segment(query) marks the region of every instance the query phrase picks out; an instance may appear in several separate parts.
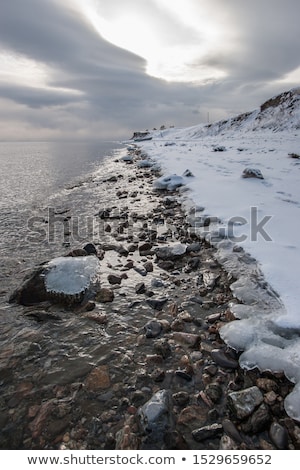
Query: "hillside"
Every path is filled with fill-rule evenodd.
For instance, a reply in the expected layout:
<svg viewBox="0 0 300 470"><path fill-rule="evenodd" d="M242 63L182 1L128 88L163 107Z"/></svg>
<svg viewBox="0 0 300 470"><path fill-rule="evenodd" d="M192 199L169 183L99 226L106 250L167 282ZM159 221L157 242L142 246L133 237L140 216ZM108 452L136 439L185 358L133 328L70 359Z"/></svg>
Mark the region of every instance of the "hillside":
<svg viewBox="0 0 300 470"><path fill-rule="evenodd" d="M203 125L203 124L184 129L184 137L194 139L201 138L207 136L216 136L221 133L231 131L248 132L264 130L270 130L274 132L278 132L286 130L300 130L300 87L279 94L269 99L261 105L259 109L241 114L226 120L221 120L211 124ZM182 130L178 129L167 129L163 131L154 132L153 136L181 138Z"/></svg>

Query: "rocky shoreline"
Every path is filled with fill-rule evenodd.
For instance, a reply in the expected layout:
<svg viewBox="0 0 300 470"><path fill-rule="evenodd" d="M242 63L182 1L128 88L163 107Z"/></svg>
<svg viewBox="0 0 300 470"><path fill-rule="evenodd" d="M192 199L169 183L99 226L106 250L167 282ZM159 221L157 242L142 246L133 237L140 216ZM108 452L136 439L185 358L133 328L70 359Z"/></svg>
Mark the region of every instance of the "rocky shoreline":
<svg viewBox="0 0 300 470"><path fill-rule="evenodd" d="M86 245L72 248L63 256L97 256L100 261L101 288L79 304L63 306L44 298L39 304L22 306L22 314L34 322L59 322L62 318L75 315L99 331L99 340L118 345L102 356L100 344L98 361L88 362L65 381L46 371L37 379L22 381L7 391L1 399L1 445L3 449L170 449L267 450L300 448L300 425L286 415L283 402L294 386L282 375L241 370L238 362L239 354L225 345L219 335L220 327L235 319L229 306L238 302L230 288L235 279L223 269L216 259L214 248L190 229L177 189L153 191L153 183L160 174L156 166L147 164L147 156L138 147L130 146L127 155L114 162L116 172L101 180L101 185L109 185L115 196L110 205L99 209L97 216L103 223L103 234L109 238L93 242L96 251L86 252ZM4 372L4 383L10 381L9 362ZM14 302L19 299L15 294L10 300ZM76 367L80 368L79 358Z"/></svg>

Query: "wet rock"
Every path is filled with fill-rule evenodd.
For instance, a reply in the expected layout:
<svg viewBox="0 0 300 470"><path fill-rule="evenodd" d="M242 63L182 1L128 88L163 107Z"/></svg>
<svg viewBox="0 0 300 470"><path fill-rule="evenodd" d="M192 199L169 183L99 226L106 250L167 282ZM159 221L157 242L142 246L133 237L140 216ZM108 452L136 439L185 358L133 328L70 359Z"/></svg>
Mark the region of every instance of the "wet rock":
<svg viewBox="0 0 300 470"><path fill-rule="evenodd" d="M221 424L213 423L215 424L208 425L198 429L195 429L192 433L193 438L198 442L200 442L207 439L212 439L219 436L222 432L223 428Z"/></svg>
<svg viewBox="0 0 300 470"><path fill-rule="evenodd" d="M158 263L158 267L163 270L168 271L172 271L174 269L175 265L173 261L169 260L165 261L159 261Z"/></svg>
<svg viewBox="0 0 300 470"><path fill-rule="evenodd" d="M165 298L157 299L147 299L147 302L150 307L154 309L159 311L162 310L165 304L168 300L168 299L164 297Z"/></svg>
<svg viewBox="0 0 300 470"><path fill-rule="evenodd" d="M184 370L176 370L175 373L176 376L188 382L190 382L192 379L192 375L188 373Z"/></svg>
<svg viewBox="0 0 300 470"><path fill-rule="evenodd" d="M182 332L176 332L173 334L173 338L177 341L186 345L190 347L195 347L199 344L200 340L200 336L195 334Z"/></svg>
<svg viewBox="0 0 300 470"><path fill-rule="evenodd" d="M189 260L185 269L185 272L190 272L194 271L198 269L200 265L200 258L196 257L194 257Z"/></svg>
<svg viewBox="0 0 300 470"><path fill-rule="evenodd" d="M251 433L256 434L266 429L270 421L270 415L268 407L263 403L257 408L259 409L255 410L246 423L241 426L242 430L246 433Z"/></svg>
<svg viewBox="0 0 300 470"><path fill-rule="evenodd" d="M243 178L253 178L264 179L264 177L262 174L261 170L253 168L245 168L242 175Z"/></svg>
<svg viewBox="0 0 300 470"><path fill-rule="evenodd" d="M42 432L45 427L46 422L49 420L49 417L55 406L54 401L55 400L49 400L41 405L33 421L29 424L29 428L32 434L33 439L35 439L40 436Z"/></svg>
<svg viewBox="0 0 300 470"><path fill-rule="evenodd" d="M219 365L222 367L232 369L237 369L238 367L238 361L230 356L226 355L224 351L220 349L213 349L211 352L212 359Z"/></svg>
<svg viewBox="0 0 300 470"><path fill-rule="evenodd" d="M221 400L222 396L223 393L222 388L218 383L211 383L205 388L205 392L208 397L213 403L217 403Z"/></svg>
<svg viewBox="0 0 300 470"><path fill-rule="evenodd" d="M195 427L200 427L204 426L207 420L208 412L207 407L198 405L192 405L183 409L180 413L178 417L178 424L182 427L191 431L195 430Z"/></svg>
<svg viewBox="0 0 300 470"><path fill-rule="evenodd" d="M144 277L147 276L148 273L144 267L142 267L134 266L133 269L139 274Z"/></svg>
<svg viewBox="0 0 300 470"><path fill-rule="evenodd" d="M135 450L140 448L140 439L137 432L135 425L134 417L132 415L126 422L124 426L121 430L116 433L116 437L115 448L121 450Z"/></svg>
<svg viewBox="0 0 300 470"><path fill-rule="evenodd" d="M235 415L238 419L243 419L251 415L254 411L263 401L263 396L261 392L258 387L254 386L237 392L232 392L228 394L228 403L231 409Z"/></svg>
<svg viewBox="0 0 300 470"><path fill-rule="evenodd" d="M226 434L237 443L239 443L239 444L243 442L243 438L238 430L234 424L229 419L225 419L222 423L223 429Z"/></svg>
<svg viewBox="0 0 300 470"><path fill-rule="evenodd" d="M160 369L156 369L152 372L151 377L154 381L155 382L161 382L165 379L165 375L166 375L164 370L159 368Z"/></svg>
<svg viewBox="0 0 300 470"><path fill-rule="evenodd" d="M285 427L276 422L273 422L270 427L269 432L269 434L270 438L276 447L280 450L284 450L288 449L288 433Z"/></svg>
<svg viewBox="0 0 300 470"><path fill-rule="evenodd" d="M144 327L145 332L145 336L148 338L155 338L160 335L160 334L162 330L161 324L157 321L155 320L151 320L153 321L149 321Z"/></svg>
<svg viewBox="0 0 300 470"><path fill-rule="evenodd" d="M154 343L154 350L156 354L160 355L165 359L170 356L172 352L171 349L169 342L164 338L157 340Z"/></svg>
<svg viewBox="0 0 300 470"><path fill-rule="evenodd" d="M90 255L92 254L97 255L97 250L94 244L90 243L89 243L87 244L82 248L87 252L88 255Z"/></svg>
<svg viewBox="0 0 300 470"><path fill-rule="evenodd" d="M278 391L278 387L277 383L273 380L269 378L267 378L259 377L256 381L256 385L262 390L266 392L270 392L271 391L277 392Z"/></svg>
<svg viewBox="0 0 300 470"><path fill-rule="evenodd" d="M187 247L186 252L189 253L194 253L192 252L196 253L200 251L201 249L201 243L197 242L193 243L191 243L187 245Z"/></svg>
<svg viewBox="0 0 300 470"><path fill-rule="evenodd" d="M96 302L105 303L112 302L114 299L114 293L111 289L104 287L102 288L100 288L97 293L95 298Z"/></svg>
<svg viewBox="0 0 300 470"><path fill-rule="evenodd" d="M220 276L210 271L205 271L202 275L202 277L204 285L205 288L211 290L215 287L216 283Z"/></svg>
<svg viewBox="0 0 300 470"><path fill-rule="evenodd" d="M137 294L141 294L145 293L146 289L145 284L142 282L138 283L135 287L135 291Z"/></svg>
<svg viewBox="0 0 300 470"><path fill-rule="evenodd" d="M152 253L152 249L153 247L151 243L145 243L139 246L139 250L140 256L146 256Z"/></svg>
<svg viewBox="0 0 300 470"><path fill-rule="evenodd" d="M85 384L86 388L90 391L96 391L106 389L110 387L111 383L110 379L108 366L104 365L102 365L93 369L89 374L86 379Z"/></svg>
<svg viewBox="0 0 300 470"><path fill-rule="evenodd" d="M172 429L173 425L173 420L170 411L170 395L168 391L163 389L154 394L150 400L138 410L141 426L146 436L143 440L143 449L163 449L164 436L168 429Z"/></svg>
<svg viewBox="0 0 300 470"><path fill-rule="evenodd" d="M11 303L16 302L22 305L31 305L49 300L54 303L71 304L78 304L82 302L83 298L93 294L97 281L98 270L100 266L99 261L95 256L86 256L74 257L58 257L38 267L24 279L23 284L12 295L9 300Z"/></svg>
<svg viewBox="0 0 300 470"><path fill-rule="evenodd" d="M186 252L187 246L184 244L178 243L173 245L154 249L154 251L158 259L161 260L165 261L170 260L175 260L183 256Z"/></svg>
<svg viewBox="0 0 300 470"><path fill-rule="evenodd" d="M190 398L188 393L184 391L180 391L175 393L172 395L173 400L177 405L182 406L186 406L189 402Z"/></svg>
<svg viewBox="0 0 300 470"><path fill-rule="evenodd" d="M145 269L148 273L151 272L153 272L153 263L150 261L148 261L143 264L143 265Z"/></svg>
<svg viewBox="0 0 300 470"><path fill-rule="evenodd" d="M87 256L88 254L88 253L85 249L77 248L79 249L75 249L69 252L66 256L76 257L79 256Z"/></svg>
<svg viewBox="0 0 300 470"><path fill-rule="evenodd" d="M122 276L117 275L113 274L109 274L107 277L108 281L111 285L120 285L122 281Z"/></svg>

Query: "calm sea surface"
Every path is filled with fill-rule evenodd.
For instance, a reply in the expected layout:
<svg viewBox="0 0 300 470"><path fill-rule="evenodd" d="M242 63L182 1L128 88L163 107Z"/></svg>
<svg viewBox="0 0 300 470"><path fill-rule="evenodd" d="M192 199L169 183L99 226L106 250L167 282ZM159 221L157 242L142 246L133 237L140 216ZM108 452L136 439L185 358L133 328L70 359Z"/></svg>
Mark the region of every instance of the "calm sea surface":
<svg viewBox="0 0 300 470"><path fill-rule="evenodd" d="M0 208L11 208L19 205L26 206L42 200L70 184L75 183L81 178L99 168L104 157L113 154L113 150L122 146L115 142L102 141L89 143L77 142L73 143L59 142L0 142Z"/></svg>

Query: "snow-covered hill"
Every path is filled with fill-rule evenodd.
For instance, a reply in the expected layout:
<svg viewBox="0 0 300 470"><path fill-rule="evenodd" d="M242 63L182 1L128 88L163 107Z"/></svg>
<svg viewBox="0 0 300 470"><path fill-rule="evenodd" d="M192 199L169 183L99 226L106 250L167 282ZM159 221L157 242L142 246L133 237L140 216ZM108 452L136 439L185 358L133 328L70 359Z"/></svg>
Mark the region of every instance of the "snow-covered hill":
<svg viewBox="0 0 300 470"><path fill-rule="evenodd" d="M300 252L300 87L271 98L261 105L260 109L209 125L200 125L187 128L161 130L152 133L152 140L139 143L152 159L160 164L164 175L176 180L175 176L182 176L186 191L180 196L187 211L187 217L201 235L209 239L216 245L218 258L238 280L233 286L233 291L241 303L232 309L239 321L235 321L222 328L221 333L225 341L233 347L243 351L240 360L242 366L249 369L257 366L262 370L284 371L287 377L296 384L294 392L287 397L285 405L289 415L300 421ZM244 170L251 168L263 178L244 178ZM201 221L209 217L216 222L203 226Z"/></svg>
<svg viewBox="0 0 300 470"><path fill-rule="evenodd" d="M286 92L284 92L268 100L260 106L260 108L253 111L244 113L237 116L210 124L203 125L203 124L183 129L166 129L152 134L158 138L167 136L178 139L183 137L191 139L197 139L209 136L216 136L222 133L231 131L238 132L250 132L255 131L270 130L274 132L278 132L286 130L300 130L300 87L298 87Z"/></svg>

